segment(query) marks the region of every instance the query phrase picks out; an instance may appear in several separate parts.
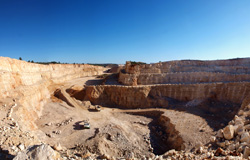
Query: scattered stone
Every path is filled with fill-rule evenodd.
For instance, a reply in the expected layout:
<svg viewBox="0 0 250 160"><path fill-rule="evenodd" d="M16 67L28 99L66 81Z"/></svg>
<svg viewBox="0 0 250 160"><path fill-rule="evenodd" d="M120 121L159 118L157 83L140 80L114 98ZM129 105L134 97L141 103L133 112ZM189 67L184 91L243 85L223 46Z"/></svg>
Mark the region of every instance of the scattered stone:
<svg viewBox="0 0 250 160"><path fill-rule="evenodd" d="M217 145L221 147L221 148L225 148L226 144L225 146L225 142L217 142Z"/></svg>
<svg viewBox="0 0 250 160"><path fill-rule="evenodd" d="M215 136L211 136L210 139L210 140L213 144L216 140L216 137Z"/></svg>
<svg viewBox="0 0 250 160"><path fill-rule="evenodd" d="M235 125L244 125L243 119L237 116L235 116L234 122L235 120Z"/></svg>
<svg viewBox="0 0 250 160"><path fill-rule="evenodd" d="M250 154L250 148L249 147L245 147L243 155L243 159L244 158L248 159L248 157Z"/></svg>
<svg viewBox="0 0 250 160"><path fill-rule="evenodd" d="M249 142L250 139L249 134L248 132L244 132L241 136L240 141L243 142Z"/></svg>
<svg viewBox="0 0 250 160"><path fill-rule="evenodd" d="M23 144L19 144L21 145L18 145L18 147L21 151L25 149L25 146Z"/></svg>
<svg viewBox="0 0 250 160"><path fill-rule="evenodd" d="M63 149L60 143L57 144L52 147L56 150L59 151Z"/></svg>
<svg viewBox="0 0 250 160"><path fill-rule="evenodd" d="M202 154L204 150L203 147L199 147L197 151L198 154Z"/></svg>
<svg viewBox="0 0 250 160"><path fill-rule="evenodd" d="M221 128L217 133L217 137L220 138L224 138L223 134L223 130Z"/></svg>
<svg viewBox="0 0 250 160"><path fill-rule="evenodd" d="M243 125L242 125L235 126L236 130L235 128L235 133L239 135L242 135L245 131L245 129Z"/></svg>
<svg viewBox="0 0 250 160"><path fill-rule="evenodd" d="M236 145L235 144L231 144L228 146L228 150L233 151L236 149Z"/></svg>
<svg viewBox="0 0 250 160"><path fill-rule="evenodd" d="M218 148L215 152L215 154L213 155L218 156L226 154L225 153L225 152L222 148Z"/></svg>
<svg viewBox="0 0 250 160"><path fill-rule="evenodd" d="M248 124L244 126L246 128L244 129L250 130L250 124Z"/></svg>
<svg viewBox="0 0 250 160"><path fill-rule="evenodd" d="M234 136L234 127L231 125L226 126L223 130L223 134L225 139L229 140L233 138Z"/></svg>
<svg viewBox="0 0 250 160"><path fill-rule="evenodd" d="M47 123L44 125L48 126L51 126L52 124L52 122Z"/></svg>

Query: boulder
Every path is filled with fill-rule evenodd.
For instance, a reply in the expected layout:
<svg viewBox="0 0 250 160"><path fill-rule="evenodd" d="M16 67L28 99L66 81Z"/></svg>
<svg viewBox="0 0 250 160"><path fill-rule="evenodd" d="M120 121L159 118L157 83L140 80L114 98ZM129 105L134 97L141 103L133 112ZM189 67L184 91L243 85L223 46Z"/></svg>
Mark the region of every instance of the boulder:
<svg viewBox="0 0 250 160"><path fill-rule="evenodd" d="M225 139L229 140L233 138L234 136L234 127L235 126L230 125L226 126L223 130L223 134Z"/></svg>
<svg viewBox="0 0 250 160"><path fill-rule="evenodd" d="M13 160L26 160L24 159L33 160L53 160L60 159L60 157L59 153L53 150L49 145L45 144L40 144L42 145L36 145L28 147L27 149L21 152L19 152Z"/></svg>

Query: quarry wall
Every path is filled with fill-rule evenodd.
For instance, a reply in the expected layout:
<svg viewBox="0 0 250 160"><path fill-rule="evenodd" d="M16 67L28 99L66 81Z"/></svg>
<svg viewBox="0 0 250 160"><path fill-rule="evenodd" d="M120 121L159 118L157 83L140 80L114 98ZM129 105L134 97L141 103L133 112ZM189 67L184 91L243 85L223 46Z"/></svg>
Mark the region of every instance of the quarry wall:
<svg viewBox="0 0 250 160"><path fill-rule="evenodd" d="M228 83L210 83L188 84L169 84L151 85L129 86L106 85L92 86L86 86L86 98L94 104L111 105L119 106L125 108L136 108L159 107L167 107L168 105L169 99L173 99L181 101L188 101L196 99L211 98L215 98L220 101L224 101L241 104L244 99L249 95L250 87L250 82L232 82Z"/></svg>
<svg viewBox="0 0 250 160"><path fill-rule="evenodd" d="M203 61L191 60L175 61L163 62L151 64L144 64L133 62L126 62L125 70L119 72L119 82L126 85L144 85L155 84L178 83L191 83L214 82L231 82L246 81L250 81L250 58L244 58L242 59L221 60L213 61Z"/></svg>
<svg viewBox="0 0 250 160"><path fill-rule="evenodd" d="M126 62L125 71L127 73L135 74L136 73L158 73L179 72L192 72L196 71L201 72L214 72L237 73L241 73L243 74L250 73L250 58L243 58L239 59L220 60L210 61L189 60L174 61L162 62L150 64L138 64L140 65L135 64L131 64L131 62Z"/></svg>
<svg viewBox="0 0 250 160"><path fill-rule="evenodd" d="M214 82L235 82L246 81L250 81L250 74L236 74L209 72L192 72L164 73L158 74L154 73L152 74L148 73L136 74L129 74L120 72L119 77L119 82L126 85L133 85L134 81L138 81L136 83L139 85L161 84L174 83L193 83Z"/></svg>
<svg viewBox="0 0 250 160"><path fill-rule="evenodd" d="M69 64L54 64L44 65L26 62L5 57L0 57L0 99L8 98L12 98L17 100L19 104L17 109L16 114L23 122L24 126L26 126L30 129L36 129L34 122L37 118L41 116L44 104L46 103L52 93L48 88L52 85L58 84L72 79L87 76L97 75L103 73L104 69L103 67L89 65Z"/></svg>

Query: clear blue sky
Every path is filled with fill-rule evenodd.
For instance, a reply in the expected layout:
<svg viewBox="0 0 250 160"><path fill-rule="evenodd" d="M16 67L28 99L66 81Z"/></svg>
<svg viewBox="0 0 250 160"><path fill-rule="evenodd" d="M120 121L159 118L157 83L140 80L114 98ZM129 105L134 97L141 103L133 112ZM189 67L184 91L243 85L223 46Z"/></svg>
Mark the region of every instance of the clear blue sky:
<svg viewBox="0 0 250 160"><path fill-rule="evenodd" d="M223 59L241 57L250 57L250 0L15 0L0 0L0 56L15 58L21 57L25 60L44 61L56 61L74 63L123 63L128 60L137 61L142 61L148 63L162 61L186 59Z"/></svg>

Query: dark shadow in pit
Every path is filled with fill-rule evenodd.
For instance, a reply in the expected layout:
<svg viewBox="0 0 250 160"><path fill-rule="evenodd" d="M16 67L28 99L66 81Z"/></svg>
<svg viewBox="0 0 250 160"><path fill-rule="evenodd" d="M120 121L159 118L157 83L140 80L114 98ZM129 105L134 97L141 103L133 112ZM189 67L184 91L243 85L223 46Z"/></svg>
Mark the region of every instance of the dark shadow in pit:
<svg viewBox="0 0 250 160"><path fill-rule="evenodd" d="M95 109L89 108L88 111L91 112L101 112Z"/></svg>
<svg viewBox="0 0 250 160"><path fill-rule="evenodd" d="M90 80L86 81L86 83L84 84L89 85L101 85L103 83L103 79L93 79L95 80Z"/></svg>
<svg viewBox="0 0 250 160"><path fill-rule="evenodd" d="M231 121L238 112L240 108L240 104L238 104L230 102L224 102L220 101L215 98L210 98L202 100L197 104L193 104L191 103L196 103L194 99L194 101L186 101L186 102L174 100L175 99L168 99L169 105L168 109L171 109L184 112L190 113L201 117L205 119L210 127L215 131L216 131L222 128L227 125L229 121Z"/></svg>
<svg viewBox="0 0 250 160"><path fill-rule="evenodd" d="M157 111L152 111L126 112L127 114L143 116L149 118L153 119L152 120L148 125L150 132L149 138L151 147L152 147L152 151L149 147L149 151L154 153L156 155L161 155L168 151L172 149L179 150L182 148L180 146L183 144L177 144L178 138L177 141L170 141L171 140L168 140L172 138L170 134L166 133L166 127L161 125L159 122L159 120L160 116L164 113L163 111L159 111L155 110ZM169 130L175 130L174 126L169 126L172 128ZM179 138L178 136L175 137ZM176 132L175 136L177 134ZM145 141L147 141L146 138Z"/></svg>
<svg viewBox="0 0 250 160"><path fill-rule="evenodd" d="M3 160L11 160L16 156L9 154L9 151L7 150L3 150L0 146L0 159Z"/></svg>

